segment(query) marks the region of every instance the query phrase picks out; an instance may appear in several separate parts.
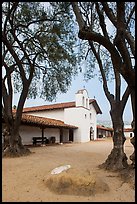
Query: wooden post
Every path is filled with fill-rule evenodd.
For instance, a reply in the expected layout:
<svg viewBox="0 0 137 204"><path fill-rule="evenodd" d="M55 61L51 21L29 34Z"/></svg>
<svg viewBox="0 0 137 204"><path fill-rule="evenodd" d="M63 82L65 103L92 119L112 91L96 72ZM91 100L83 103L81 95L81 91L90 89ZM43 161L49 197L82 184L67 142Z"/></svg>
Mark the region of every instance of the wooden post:
<svg viewBox="0 0 137 204"><path fill-rule="evenodd" d="M63 130L64 129L60 128L60 143L64 142L63 141Z"/></svg>
<svg viewBox="0 0 137 204"><path fill-rule="evenodd" d="M42 127L42 144L44 144L44 129Z"/></svg>

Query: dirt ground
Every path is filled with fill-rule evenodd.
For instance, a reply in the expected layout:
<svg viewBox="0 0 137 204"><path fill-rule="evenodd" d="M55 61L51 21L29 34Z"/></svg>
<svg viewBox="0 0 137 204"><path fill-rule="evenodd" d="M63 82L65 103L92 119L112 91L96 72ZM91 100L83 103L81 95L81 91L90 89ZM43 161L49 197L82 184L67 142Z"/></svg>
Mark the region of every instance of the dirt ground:
<svg viewBox="0 0 137 204"><path fill-rule="evenodd" d="M125 182L119 177L117 173L112 172L97 168L99 164L103 163L109 154L112 148L113 143L111 138L110 138L100 140L92 141L82 144L71 143L67 144L57 145L38 147L32 147L29 149L33 152L31 155L18 158L2 158L2 202L135 202L135 190L134 186L130 183ZM109 186L109 190L104 192L86 196L79 194L80 195L68 194L59 194L52 191L47 187L44 180L50 176L53 169L63 165L71 165L71 168L75 170L75 172L85 172L89 171L94 173L100 178ZM128 158L133 152L133 147L128 138L125 143L125 151ZM128 160L129 165L131 160Z"/></svg>

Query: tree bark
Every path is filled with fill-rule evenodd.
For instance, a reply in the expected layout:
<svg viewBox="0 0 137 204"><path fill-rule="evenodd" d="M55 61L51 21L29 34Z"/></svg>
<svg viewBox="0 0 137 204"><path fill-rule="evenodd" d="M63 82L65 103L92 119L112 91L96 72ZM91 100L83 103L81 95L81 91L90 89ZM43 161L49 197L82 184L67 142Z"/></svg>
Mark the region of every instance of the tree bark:
<svg viewBox="0 0 137 204"><path fill-rule="evenodd" d="M3 118L7 120L5 120L7 130L3 133L6 135L3 135L4 137L3 153L3 157L11 157L22 156L30 154L30 150L25 147L24 146L22 143L21 137L19 133L20 123L21 125L22 112L25 101L25 100L27 96L29 85L30 82L25 84L21 93L17 108L16 113L14 114L12 113L12 109L10 108L9 110L9 107L12 107L12 101L8 101L8 103L6 106L6 100L4 101Z"/></svg>
<svg viewBox="0 0 137 204"><path fill-rule="evenodd" d="M103 168L109 170L120 170L125 168L128 167L127 158L126 154L124 152L124 143L126 139L124 135L123 130L124 125L123 120L122 120L120 111L118 111L118 106L114 106L116 107L110 111L110 113L112 120L114 132L113 137L113 148L111 152L105 162L98 167Z"/></svg>
<svg viewBox="0 0 137 204"><path fill-rule="evenodd" d="M32 152L22 144L21 135L20 137L19 130L13 127L12 126L8 132L6 128L3 130L4 143L3 146L3 153L2 151L3 155L1 156L6 157L16 157L28 155Z"/></svg>
<svg viewBox="0 0 137 204"><path fill-rule="evenodd" d="M132 165L134 169L135 167L135 89L133 89L131 93L131 98L132 108L133 116L133 120L131 124L134 135L132 139L131 137L131 141L130 139L132 146L133 144L134 149L134 153L133 151L132 155L130 155L130 160L132 161Z"/></svg>

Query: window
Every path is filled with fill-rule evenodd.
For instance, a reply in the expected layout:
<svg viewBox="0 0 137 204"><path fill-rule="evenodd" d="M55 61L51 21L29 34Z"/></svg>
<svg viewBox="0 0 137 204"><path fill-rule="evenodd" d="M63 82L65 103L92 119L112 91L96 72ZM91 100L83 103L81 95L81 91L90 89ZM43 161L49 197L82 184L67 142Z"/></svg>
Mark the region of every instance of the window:
<svg viewBox="0 0 137 204"><path fill-rule="evenodd" d="M84 95L82 98L82 105L84 106L85 105L84 100Z"/></svg>
<svg viewBox="0 0 137 204"><path fill-rule="evenodd" d="M86 120L87 116L85 113L85 118Z"/></svg>
<svg viewBox="0 0 137 204"><path fill-rule="evenodd" d="M86 99L86 108L88 108L88 99Z"/></svg>
<svg viewBox="0 0 137 204"><path fill-rule="evenodd" d="M90 120L92 118L92 114L90 112Z"/></svg>

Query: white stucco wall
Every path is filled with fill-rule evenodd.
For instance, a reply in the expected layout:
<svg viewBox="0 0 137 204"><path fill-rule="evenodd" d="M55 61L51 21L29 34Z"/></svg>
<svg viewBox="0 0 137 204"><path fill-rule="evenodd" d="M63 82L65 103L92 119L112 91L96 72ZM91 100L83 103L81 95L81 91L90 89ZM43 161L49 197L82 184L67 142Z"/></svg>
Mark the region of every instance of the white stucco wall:
<svg viewBox="0 0 137 204"><path fill-rule="evenodd" d="M25 145L33 144L32 139L32 137L38 137L42 135L41 130L39 127L28 126L22 125L20 127L20 134L22 139L22 143Z"/></svg>
<svg viewBox="0 0 137 204"><path fill-rule="evenodd" d="M78 127L78 129L74 130L74 142L86 142L90 141L90 124L91 124L93 120L91 120L90 115L91 112L87 109L82 107L75 107L77 108L73 108L65 109L64 112L64 121L65 123L74 125Z"/></svg>
<svg viewBox="0 0 137 204"><path fill-rule="evenodd" d="M64 121L67 124L74 125L78 127L78 129L76 129L72 132L74 132L74 142L86 142L90 141L90 127L92 127L94 131L94 141L97 137L97 126L96 128L97 122L97 115L93 105L91 103L89 106L89 101L88 94L86 90L81 90L77 92L75 96L76 102L76 107L62 109L58 109L42 111L33 112L27 113L36 116L45 117L60 120ZM52 129L54 130L49 129L48 133L56 137L57 142L59 142L59 129ZM68 141L69 137L69 130L64 130L63 134L67 136L64 137L64 140ZM45 130L45 134L47 134L46 132Z"/></svg>
<svg viewBox="0 0 137 204"><path fill-rule="evenodd" d="M92 125L94 132L94 140L98 139L97 138L97 114L95 109L93 105L91 103L90 106L90 111L91 115L90 128Z"/></svg>
<svg viewBox="0 0 137 204"><path fill-rule="evenodd" d="M125 137L130 137L130 135L131 133L133 138L134 134L132 131L131 131L132 132L124 132Z"/></svg>
<svg viewBox="0 0 137 204"><path fill-rule="evenodd" d="M48 128L44 129L44 137L47 137L48 140L50 137L55 137L56 139L55 143L56 142L57 144L60 140L60 133L59 129L55 128Z"/></svg>
<svg viewBox="0 0 137 204"><path fill-rule="evenodd" d="M131 132L132 134L132 138L134 135L134 134L132 130L130 131L124 131L125 138L126 137L130 137ZM131 125L125 125L124 127L125 129L130 128L132 128Z"/></svg>
<svg viewBox="0 0 137 204"><path fill-rule="evenodd" d="M60 130L57 128L48 128L44 129L44 136L47 137L48 140L50 137L55 137L56 139L56 143L59 143L60 141ZM67 129L63 129L63 141L61 142L68 142L69 138L69 131Z"/></svg>
<svg viewBox="0 0 137 204"><path fill-rule="evenodd" d="M29 112L24 114L27 114L35 116L44 117L54 119L60 120L64 121L64 110L62 109L58 109L56 110L55 108L54 110L49 110L43 111Z"/></svg>
<svg viewBox="0 0 137 204"><path fill-rule="evenodd" d="M77 107L81 106L89 109L89 101L88 94L86 90L82 90L82 91L76 93L75 97L76 103L76 107Z"/></svg>
<svg viewBox="0 0 137 204"><path fill-rule="evenodd" d="M22 143L25 145L32 145L33 143L32 138L35 137L42 137L42 130L38 127L29 126L21 125L20 130L20 134L22 139ZM60 130L57 128L45 128L44 131L44 137L47 137L48 140L50 137L55 137L56 141L54 142L59 143L60 141ZM68 142L69 140L69 130L67 129L63 129L63 141L61 142Z"/></svg>

